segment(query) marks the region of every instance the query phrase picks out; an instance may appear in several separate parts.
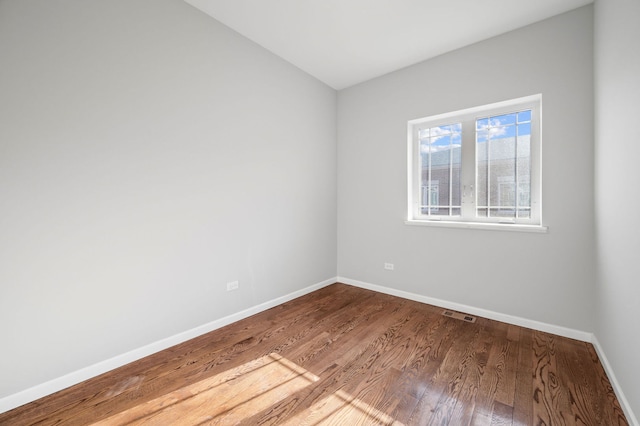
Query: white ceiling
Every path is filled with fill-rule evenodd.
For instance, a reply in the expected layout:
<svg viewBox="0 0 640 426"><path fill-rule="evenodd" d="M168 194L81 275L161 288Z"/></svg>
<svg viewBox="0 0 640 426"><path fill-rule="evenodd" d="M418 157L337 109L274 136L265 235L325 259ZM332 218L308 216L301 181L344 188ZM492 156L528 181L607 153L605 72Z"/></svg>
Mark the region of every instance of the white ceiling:
<svg viewBox="0 0 640 426"><path fill-rule="evenodd" d="M184 0L236 31L334 88L338 90L462 47L591 3L594 0Z"/></svg>

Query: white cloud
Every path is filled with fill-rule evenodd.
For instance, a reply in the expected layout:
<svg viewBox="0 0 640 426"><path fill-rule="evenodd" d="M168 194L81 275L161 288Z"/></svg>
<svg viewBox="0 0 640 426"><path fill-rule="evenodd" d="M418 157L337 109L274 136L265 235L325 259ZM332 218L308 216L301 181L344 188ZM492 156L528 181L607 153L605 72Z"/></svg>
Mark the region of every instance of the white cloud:
<svg viewBox="0 0 640 426"><path fill-rule="evenodd" d="M499 119L494 119L478 127L478 131L487 131L491 137L504 135L507 133L507 129Z"/></svg>
<svg viewBox="0 0 640 426"><path fill-rule="evenodd" d="M433 127L429 129L425 129L421 131L420 136L421 140L427 142L428 140L430 144L434 144L439 140L443 138L453 136L454 139L460 139L460 124L455 124L450 126L449 125L445 126ZM452 126L457 130L454 132L450 131ZM426 130L430 130L430 138L426 136L429 134Z"/></svg>

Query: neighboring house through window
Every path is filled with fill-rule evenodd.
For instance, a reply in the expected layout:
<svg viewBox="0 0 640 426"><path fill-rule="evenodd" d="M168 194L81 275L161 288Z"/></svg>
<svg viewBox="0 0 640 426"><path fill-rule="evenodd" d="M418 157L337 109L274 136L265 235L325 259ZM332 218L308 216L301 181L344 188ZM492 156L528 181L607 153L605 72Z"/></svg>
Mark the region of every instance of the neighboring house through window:
<svg viewBox="0 0 640 426"><path fill-rule="evenodd" d="M421 200L421 212L424 214L435 214L438 210L440 206L440 197L439 181L431 179L426 181L423 180Z"/></svg>

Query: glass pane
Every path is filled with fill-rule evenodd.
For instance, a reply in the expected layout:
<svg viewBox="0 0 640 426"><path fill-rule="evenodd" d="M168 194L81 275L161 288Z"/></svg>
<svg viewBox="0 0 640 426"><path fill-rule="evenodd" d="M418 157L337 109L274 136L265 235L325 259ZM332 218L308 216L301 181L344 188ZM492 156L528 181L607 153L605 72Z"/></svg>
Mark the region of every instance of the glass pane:
<svg viewBox="0 0 640 426"><path fill-rule="evenodd" d="M518 113L517 119L518 123L526 122L530 122L531 120L531 110L526 110L528 111L523 111Z"/></svg>
<svg viewBox="0 0 640 426"><path fill-rule="evenodd" d="M515 141L511 138L503 138L492 141L491 148L491 161L489 169L490 191L490 206L495 208L489 210L490 216L505 217L514 217L516 206L516 187L515 183L516 163Z"/></svg>
<svg viewBox="0 0 640 426"><path fill-rule="evenodd" d="M497 126L489 128L489 135L492 139L508 137L512 137L515 136L515 126L511 125L512 126Z"/></svg>
<svg viewBox="0 0 640 426"><path fill-rule="evenodd" d="M509 113L511 114L507 114L496 116L491 117L490 121L492 126L508 125L515 124L516 122L516 114L514 113Z"/></svg>
<svg viewBox="0 0 640 426"><path fill-rule="evenodd" d="M531 217L531 213L530 209L518 209L517 217L520 218L529 218Z"/></svg>
<svg viewBox="0 0 640 426"><path fill-rule="evenodd" d="M524 124L518 124L517 127L517 132L518 136L526 136L531 135L531 125L530 123L526 123Z"/></svg>
<svg viewBox="0 0 640 426"><path fill-rule="evenodd" d="M432 128L431 129L431 135L432 137L436 137L449 134L451 133L451 127L450 125L446 125L444 126L440 126Z"/></svg>
<svg viewBox="0 0 640 426"><path fill-rule="evenodd" d="M516 217L523 218L530 218L531 214L531 158L530 135L530 124L518 125L517 151L516 175L518 184L517 189L517 206ZM520 130L521 126L525 129L521 132Z"/></svg>
<svg viewBox="0 0 640 426"><path fill-rule="evenodd" d="M420 143L421 177L420 212L425 215L449 216L454 214L455 208L460 208L460 173L461 151L461 123L433 127L422 132Z"/></svg>
<svg viewBox="0 0 640 426"><path fill-rule="evenodd" d="M488 156L488 140L489 142L488 132L477 132L476 137L476 202L478 209L488 206L488 197L487 199L488 191Z"/></svg>
<svg viewBox="0 0 640 426"><path fill-rule="evenodd" d="M489 215L490 217L499 218L514 218L515 214L513 210L510 211L502 208L494 207L496 208L490 208L489 211Z"/></svg>
<svg viewBox="0 0 640 426"><path fill-rule="evenodd" d="M518 187L517 200L517 217L525 218L529 218L531 214L531 189L530 182L527 175L522 175L519 179Z"/></svg>
<svg viewBox="0 0 640 426"><path fill-rule="evenodd" d="M446 208L437 208L432 210L431 213L432 216L449 216L449 209L448 207Z"/></svg>
<svg viewBox="0 0 640 426"><path fill-rule="evenodd" d="M489 119L487 118L481 118L483 119L478 119L476 122L476 129L479 130L485 129L488 128L489 123Z"/></svg>
<svg viewBox="0 0 640 426"><path fill-rule="evenodd" d="M458 134L452 141L452 164L450 176L451 181L450 188L450 206L461 206L461 136ZM460 211L456 212L452 211L451 215L460 215Z"/></svg>
<svg viewBox="0 0 640 426"><path fill-rule="evenodd" d="M476 180L477 188L476 213L478 217L514 218L519 217L530 217L530 141L531 127L530 123L517 124L518 121L525 121L531 118L530 110L525 112L505 114L480 120L476 124Z"/></svg>

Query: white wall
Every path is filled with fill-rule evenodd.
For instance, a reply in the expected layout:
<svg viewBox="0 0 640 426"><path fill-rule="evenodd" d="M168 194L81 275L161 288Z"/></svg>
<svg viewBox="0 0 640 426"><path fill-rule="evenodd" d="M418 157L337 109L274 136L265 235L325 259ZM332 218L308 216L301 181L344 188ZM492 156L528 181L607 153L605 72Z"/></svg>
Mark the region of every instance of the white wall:
<svg viewBox="0 0 640 426"><path fill-rule="evenodd" d="M0 8L0 398L158 340L336 276L336 92L179 0L66 0L2 0ZM225 284L233 279L240 282L239 292L226 293Z"/></svg>
<svg viewBox="0 0 640 426"><path fill-rule="evenodd" d="M640 39L640 3L636 0L596 0L595 12L596 161L596 222L597 228L599 276L597 285L598 317L596 334L634 413L640 413L640 369L638 365L640 346L638 312L640 308L640 229L638 225L640 172L640 139L635 125L640 117L640 50L638 46Z"/></svg>
<svg viewBox="0 0 640 426"><path fill-rule="evenodd" d="M461 49L339 92L338 99L338 276L493 311L585 331L593 330L595 270L593 200L593 92L592 7L588 6ZM406 136L408 120L538 93L542 94L543 124L543 218L550 231L544 234L406 226L403 221L406 217ZM383 262L395 263L395 272L383 270Z"/></svg>

